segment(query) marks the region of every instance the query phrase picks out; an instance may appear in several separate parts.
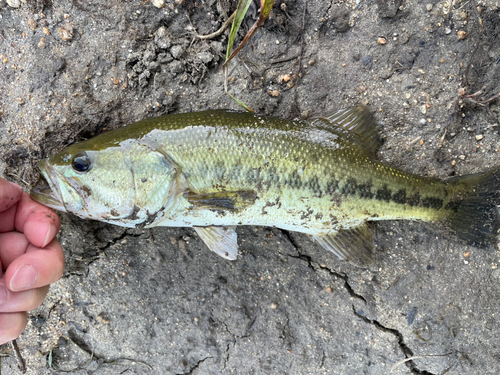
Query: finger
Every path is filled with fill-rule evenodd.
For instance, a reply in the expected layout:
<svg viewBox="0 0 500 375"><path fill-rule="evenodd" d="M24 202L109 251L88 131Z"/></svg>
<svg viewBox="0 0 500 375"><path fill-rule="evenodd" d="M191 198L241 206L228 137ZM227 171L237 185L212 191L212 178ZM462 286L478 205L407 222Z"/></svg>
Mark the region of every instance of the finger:
<svg viewBox="0 0 500 375"><path fill-rule="evenodd" d="M28 194L24 193L18 205L15 222L15 226L18 231L24 233L29 241L36 246L40 247L44 247L53 240L60 228L60 221L58 216L53 210L38 203L32 200Z"/></svg>
<svg viewBox="0 0 500 375"><path fill-rule="evenodd" d="M17 209L17 205L15 204L6 210L0 213L0 233L7 232L15 230L15 220Z"/></svg>
<svg viewBox="0 0 500 375"><path fill-rule="evenodd" d="M0 233L0 261L3 268L1 269L6 269L13 261L25 253L29 245L29 243L24 234L17 232L11 232L7 233Z"/></svg>
<svg viewBox="0 0 500 375"><path fill-rule="evenodd" d="M39 288L31 289L19 292L13 292L8 289L3 280L0 283L0 313L18 312L34 310L42 304L49 290L49 285Z"/></svg>
<svg viewBox="0 0 500 375"><path fill-rule="evenodd" d="M4 211L13 205L18 201L19 201L23 192L20 186L10 182L0 177L0 212Z"/></svg>
<svg viewBox="0 0 500 375"><path fill-rule="evenodd" d="M35 288L50 284L58 280L62 275L64 268L64 256L62 248L56 238L52 242L42 249L36 247L30 244L25 253L13 261L8 267L5 274L5 283L11 291L20 291L28 289Z"/></svg>
<svg viewBox="0 0 500 375"><path fill-rule="evenodd" d="M17 312L15 313L4 313L0 314L0 344L3 344L11 340L15 339L21 334L25 327L27 323L27 312Z"/></svg>

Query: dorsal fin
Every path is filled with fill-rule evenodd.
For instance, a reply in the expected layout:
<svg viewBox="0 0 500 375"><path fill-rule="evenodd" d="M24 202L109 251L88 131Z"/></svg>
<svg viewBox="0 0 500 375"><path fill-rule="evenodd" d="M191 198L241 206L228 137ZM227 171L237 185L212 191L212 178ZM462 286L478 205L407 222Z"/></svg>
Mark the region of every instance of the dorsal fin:
<svg viewBox="0 0 500 375"><path fill-rule="evenodd" d="M317 127L326 127L340 136L345 139L355 143L364 149L367 153L375 154L382 143L382 139L378 130L375 119L368 107L360 105L352 108L339 110L326 116L316 117L312 124Z"/></svg>

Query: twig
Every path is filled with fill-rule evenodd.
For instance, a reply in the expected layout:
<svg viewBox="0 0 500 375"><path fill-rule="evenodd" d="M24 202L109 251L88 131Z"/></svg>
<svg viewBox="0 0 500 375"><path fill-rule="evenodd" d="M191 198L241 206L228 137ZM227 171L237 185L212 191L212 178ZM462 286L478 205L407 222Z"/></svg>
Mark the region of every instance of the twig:
<svg viewBox="0 0 500 375"><path fill-rule="evenodd" d="M218 36L224 32L226 28L227 28L234 18L236 14L236 10L225 22L220 29L213 33L206 35L201 35L197 34L196 29L195 30L196 34L195 34L197 38L204 40L205 39L209 39Z"/></svg>
<svg viewBox="0 0 500 375"><path fill-rule="evenodd" d="M391 369L391 372L394 372L396 369L398 367L402 364L409 361L413 361L415 359L419 359L431 357L445 357L450 355L454 353L446 353L448 354L436 355L431 355L415 356L409 357L402 360L393 365Z"/></svg>
<svg viewBox="0 0 500 375"><path fill-rule="evenodd" d="M299 55L298 53L293 55L292 56L275 59L270 61L270 64L275 64L289 61L294 59L300 56Z"/></svg>
<svg viewBox="0 0 500 375"><path fill-rule="evenodd" d="M12 340L10 343L13 351L17 360L19 368L22 373L26 373L26 365L24 359L23 359L18 346L16 340Z"/></svg>

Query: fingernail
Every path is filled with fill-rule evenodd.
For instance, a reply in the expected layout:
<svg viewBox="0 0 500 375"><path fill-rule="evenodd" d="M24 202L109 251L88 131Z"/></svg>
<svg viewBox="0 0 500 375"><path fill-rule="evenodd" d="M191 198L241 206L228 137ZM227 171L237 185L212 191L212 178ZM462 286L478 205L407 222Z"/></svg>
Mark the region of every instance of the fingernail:
<svg viewBox="0 0 500 375"><path fill-rule="evenodd" d="M50 224L49 227L49 228L46 234L44 242L42 246L43 247L44 247L49 243L51 242L55 235L57 231L56 227L55 226Z"/></svg>
<svg viewBox="0 0 500 375"><path fill-rule="evenodd" d="M28 288L34 284L37 280L37 271L33 266L29 265L24 265L19 268L16 272L12 278L10 282L10 290L15 291L20 291Z"/></svg>

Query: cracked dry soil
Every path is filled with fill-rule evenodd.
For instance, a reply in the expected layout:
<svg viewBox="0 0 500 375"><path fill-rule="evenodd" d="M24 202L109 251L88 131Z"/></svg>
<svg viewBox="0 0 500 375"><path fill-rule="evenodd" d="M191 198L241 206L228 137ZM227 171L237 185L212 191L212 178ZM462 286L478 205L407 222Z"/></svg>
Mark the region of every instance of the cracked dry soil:
<svg viewBox="0 0 500 375"><path fill-rule="evenodd" d="M402 374L496 374L500 372L499 337L499 248L481 249L467 246L443 234L441 229L413 222L387 222L370 225L378 251L373 265L365 270L340 261L301 235L268 228L238 228L241 255L234 263L217 257L188 229L127 230L62 214L61 240L67 255L65 276L52 287L46 302L29 316L29 325L17 342L30 374L49 374L62 371L72 374L356 374ZM361 103L372 106L385 141L378 155L384 162L410 172L443 178L480 171L499 165L499 100L487 101L500 91L500 5L497 0L475 1L334 1L277 0L269 19L230 67L230 91L258 112L291 119L316 115ZM177 2L167 0L161 10L148 1L33 0L14 8L16 1L0 0L0 173L28 189L39 178L35 162L75 142L140 119L167 113L239 107L224 94L221 70L228 31L212 39L200 40L194 35L214 33L234 9L235 2L214 0ZM2 347L2 374L20 374L17 361L7 344ZM252 24L253 11L243 27Z"/></svg>

